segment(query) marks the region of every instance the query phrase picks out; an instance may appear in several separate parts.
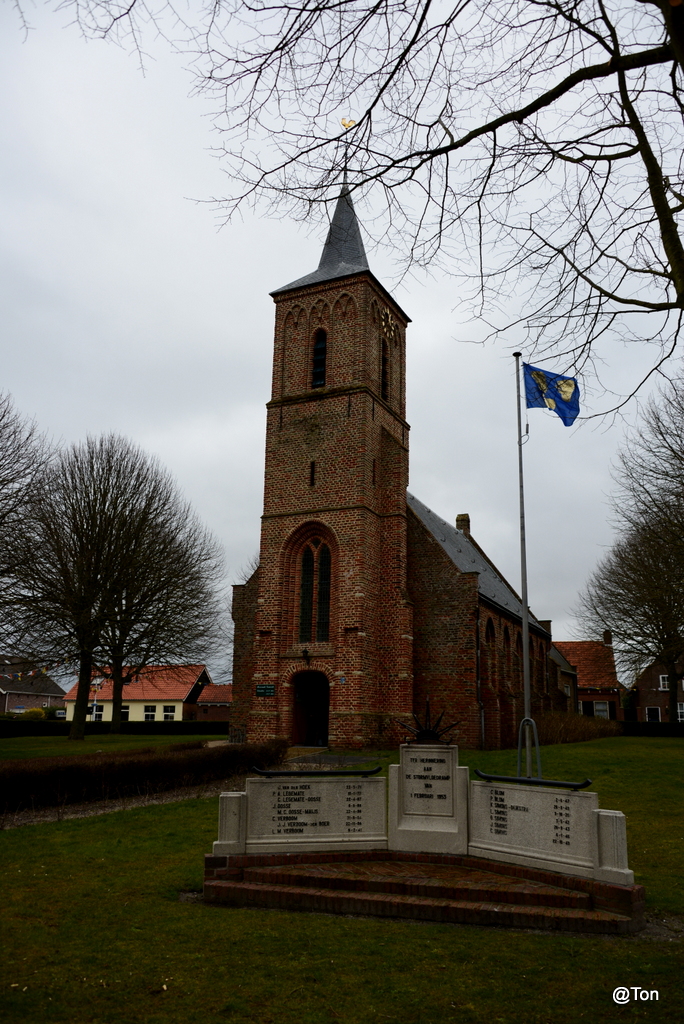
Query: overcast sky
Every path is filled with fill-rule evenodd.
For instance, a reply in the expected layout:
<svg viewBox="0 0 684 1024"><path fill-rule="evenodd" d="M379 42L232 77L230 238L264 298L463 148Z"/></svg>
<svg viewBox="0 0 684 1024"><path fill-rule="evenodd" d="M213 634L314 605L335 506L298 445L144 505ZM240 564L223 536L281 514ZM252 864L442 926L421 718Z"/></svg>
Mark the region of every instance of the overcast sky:
<svg viewBox="0 0 684 1024"><path fill-rule="evenodd" d="M28 14L34 27L25 41L15 14L6 4L0 11L0 164L2 331L2 389L53 438L71 442L104 431L120 431L168 464L204 521L224 543L231 581L258 549L262 497L265 403L270 397L273 304L268 292L316 268L326 230L254 215L224 227L210 199L226 193L225 175L211 149L218 144L206 100L188 97L193 83L181 60L159 42L143 76L135 57L106 42L84 42L63 16L40 9ZM520 584L514 364L511 347L468 343L478 332L459 312L459 284L441 274L396 284L396 266L386 252L368 252L371 267L413 319L409 332L407 417L412 427L410 489L445 520L468 511L473 535L517 590ZM610 465L623 435L624 422L565 427L553 412L530 410L530 440L525 449L531 608L538 617L551 619L556 640L573 636L573 606L590 571L612 541L606 498L611 488ZM638 373L639 352L615 348L607 353L601 373L616 392ZM583 411L605 409L608 401L595 390Z"/></svg>

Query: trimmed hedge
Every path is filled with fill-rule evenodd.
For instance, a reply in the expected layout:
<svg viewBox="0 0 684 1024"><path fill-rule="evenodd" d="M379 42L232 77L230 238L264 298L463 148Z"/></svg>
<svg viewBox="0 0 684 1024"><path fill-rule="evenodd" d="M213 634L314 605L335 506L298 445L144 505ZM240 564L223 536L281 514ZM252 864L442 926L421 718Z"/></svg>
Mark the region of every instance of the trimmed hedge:
<svg viewBox="0 0 684 1024"><path fill-rule="evenodd" d="M589 741L610 736L622 735L623 729L623 723L617 721L564 712L553 712L539 715L535 720L538 732L540 745L551 745Z"/></svg>
<svg viewBox="0 0 684 1024"><path fill-rule="evenodd" d="M164 735L181 737L185 735L209 735L230 737L235 731L229 721L196 721L185 720L170 722L125 722L121 724L121 735ZM6 718L0 715L0 738L9 738L31 736L68 736L72 722L64 720L23 720L21 716L12 715ZM89 736L111 734L111 722L94 722L86 721L85 734Z"/></svg>
<svg viewBox="0 0 684 1024"><path fill-rule="evenodd" d="M133 750L51 758L0 761L0 813L10 813L25 809L153 794L185 786L199 785L249 772L254 765L262 770L282 763L288 747L288 740L280 738L261 744L230 745L207 748L197 742L177 745L161 750Z"/></svg>
<svg viewBox="0 0 684 1024"><path fill-rule="evenodd" d="M624 722L624 735L629 736L652 737L679 737L684 739L684 722L671 723L667 722Z"/></svg>

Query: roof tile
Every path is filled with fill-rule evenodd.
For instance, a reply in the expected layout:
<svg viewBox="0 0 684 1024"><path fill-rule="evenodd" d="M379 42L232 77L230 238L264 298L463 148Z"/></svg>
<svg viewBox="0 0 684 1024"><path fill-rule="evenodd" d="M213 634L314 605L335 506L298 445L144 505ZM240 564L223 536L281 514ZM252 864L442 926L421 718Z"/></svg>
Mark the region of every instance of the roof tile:
<svg viewBox="0 0 684 1024"><path fill-rule="evenodd" d="M616 671L613 648L600 641L554 641L555 645L568 662L576 668L579 688L617 687L620 685Z"/></svg>
<svg viewBox="0 0 684 1024"><path fill-rule="evenodd" d="M123 695L124 701L145 700L151 701L172 700L185 700L200 677L205 672L211 685L211 679L205 665L179 665L177 666L149 666L128 684L124 686ZM97 692L97 698L101 701L111 700L113 684L108 679ZM65 700L75 700L78 686L77 682L65 696Z"/></svg>
<svg viewBox="0 0 684 1024"><path fill-rule="evenodd" d="M198 704L231 704L233 699L232 694L232 683L226 684L214 684L212 683L204 687L198 700Z"/></svg>

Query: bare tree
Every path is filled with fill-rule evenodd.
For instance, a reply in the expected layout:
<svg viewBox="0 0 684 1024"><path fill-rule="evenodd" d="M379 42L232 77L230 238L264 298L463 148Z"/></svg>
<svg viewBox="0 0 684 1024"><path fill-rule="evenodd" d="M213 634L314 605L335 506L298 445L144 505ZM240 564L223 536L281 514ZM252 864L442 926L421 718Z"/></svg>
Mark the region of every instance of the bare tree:
<svg viewBox="0 0 684 1024"><path fill-rule="evenodd" d="M294 5L277 0L214 0L191 19L173 0L154 6L143 0L68 0L85 34L130 39L141 49L149 22L195 56L198 87L215 95L224 151L237 188L225 201L229 211L245 201L266 198L282 216L294 207L303 216L335 199L344 167L351 168L351 190L385 198L384 238L410 263L427 265L443 256L449 271L475 275L474 311L493 324L495 334L515 325L538 360L550 356L579 371L610 338L654 345L652 373L677 348L684 309L684 247L679 220L684 209L683 127L684 7L676 0L373 0L318 0ZM521 320L511 325L501 299L514 293L520 300Z"/></svg>
<svg viewBox="0 0 684 1024"><path fill-rule="evenodd" d="M621 452L615 474L618 491L613 503L616 521L623 530L635 529L644 524L652 524L657 533L684 562L684 377L679 376L662 385L642 410L638 426L628 434Z"/></svg>
<svg viewBox="0 0 684 1024"><path fill-rule="evenodd" d="M670 721L677 721L678 690L682 676L681 660L684 656L684 379L680 378L659 389L643 410L640 423L627 437L615 473L617 491L613 501L614 514L621 538L594 573L582 598L584 626L594 631L605 628L612 630L619 659L629 671L639 672L651 661L659 661L667 670L670 694Z"/></svg>
<svg viewBox="0 0 684 1024"><path fill-rule="evenodd" d="M682 676L679 670L684 651L684 560L656 530L645 527L634 531L616 543L594 572L581 599L580 618L589 635L600 635L604 629L611 629L618 662L624 670L636 675L653 662L661 663L668 673L670 722L677 722L678 691Z"/></svg>
<svg viewBox="0 0 684 1024"><path fill-rule="evenodd" d="M25 513L27 499L30 495L37 477L49 457L49 450L44 437L38 433L35 423L21 416L14 408L11 396L0 393L0 600L6 598L8 584L11 590L12 569L17 557L15 538Z"/></svg>
<svg viewBox="0 0 684 1024"><path fill-rule="evenodd" d="M222 606L220 590L223 574L223 561L219 546L194 515L188 503L182 500L169 474L138 450L126 452L129 462L137 461L135 497L127 509L128 553L106 613L97 656L100 672L113 681L113 703L112 732L120 732L123 686L151 664L202 661L228 643L227 612Z"/></svg>
<svg viewBox="0 0 684 1024"><path fill-rule="evenodd" d="M240 583L244 584L250 581L259 568L260 562L260 554L258 551L252 556L251 556L245 564L241 566L237 573L237 578Z"/></svg>
<svg viewBox="0 0 684 1024"><path fill-rule="evenodd" d="M111 434L67 449L45 470L35 488L18 541L22 552L16 567L8 620L16 648L39 653L41 657L70 657L79 662L79 679L70 739L82 739L94 666L107 669L113 678L120 722L121 689L125 680L124 664L138 669L152 661L165 661L202 654L219 633L219 601L216 588L221 574L221 558L216 544L198 523L165 470L127 440Z"/></svg>

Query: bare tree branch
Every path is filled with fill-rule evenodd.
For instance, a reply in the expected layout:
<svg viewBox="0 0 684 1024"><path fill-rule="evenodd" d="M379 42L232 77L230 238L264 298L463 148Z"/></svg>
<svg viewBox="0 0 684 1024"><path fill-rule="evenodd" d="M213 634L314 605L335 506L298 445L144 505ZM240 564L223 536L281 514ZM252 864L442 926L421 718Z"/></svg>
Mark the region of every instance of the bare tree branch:
<svg viewBox="0 0 684 1024"><path fill-rule="evenodd" d="M308 0L294 6L280 0L213 0L190 17L171 0L154 7L143 0L62 0L86 34L133 42L137 49L150 25L193 58L197 90L213 96L232 193L218 201L228 215L246 203L264 201L279 216L309 217L324 213L337 195L343 169L349 167L356 196L368 195L382 225L377 237L404 258L404 267L440 264L472 285L469 298L472 317L493 319L496 306L509 308L511 296L534 314L525 317L528 358L564 360L559 368L582 372L611 339L652 345L654 367L677 348L684 300L684 245L678 216L684 211L684 5L658 0L370 0ZM356 123L340 130L341 117Z"/></svg>

